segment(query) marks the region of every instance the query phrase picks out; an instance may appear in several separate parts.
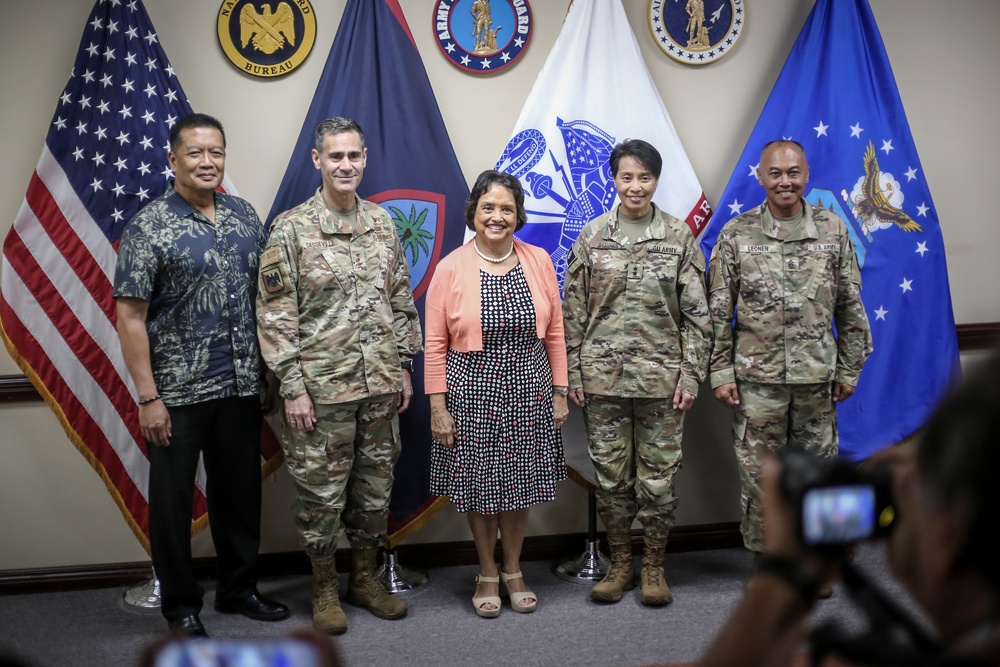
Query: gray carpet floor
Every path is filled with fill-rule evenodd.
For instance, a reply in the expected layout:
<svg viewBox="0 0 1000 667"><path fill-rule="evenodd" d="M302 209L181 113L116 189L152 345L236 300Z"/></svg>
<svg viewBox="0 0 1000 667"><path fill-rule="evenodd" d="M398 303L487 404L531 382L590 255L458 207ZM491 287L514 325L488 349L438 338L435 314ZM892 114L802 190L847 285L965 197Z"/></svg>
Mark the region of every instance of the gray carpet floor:
<svg viewBox="0 0 1000 667"><path fill-rule="evenodd" d="M668 554L664 566L676 601L664 608L647 608L639 603L638 588L616 605L593 604L589 599L589 585L563 581L552 574L552 562L523 563L526 580L538 595L538 609L532 614L514 614L507 605L497 619L479 619L470 602L476 566L430 569L426 585L401 594L410 607L407 618L383 622L364 610L345 605L350 625L348 632L334 640L343 662L350 667L440 667L496 664L523 667L572 665L614 667L695 661L724 622L745 587L751 568L750 552L734 549ZM0 597L0 653L13 653L34 667L76 666L80 667L135 666L142 649L160 636L167 626L158 613L137 612L122 603L123 588ZM310 624L311 577L290 577L260 581L262 592L291 606L291 619L268 624L213 611L212 583L207 581L202 621L213 638L246 638L279 636ZM849 627L862 625L859 615L838 584L834 597L817 605L814 622L835 617ZM899 589L890 582L883 547L865 544L858 550L857 565L899 597Z"/></svg>

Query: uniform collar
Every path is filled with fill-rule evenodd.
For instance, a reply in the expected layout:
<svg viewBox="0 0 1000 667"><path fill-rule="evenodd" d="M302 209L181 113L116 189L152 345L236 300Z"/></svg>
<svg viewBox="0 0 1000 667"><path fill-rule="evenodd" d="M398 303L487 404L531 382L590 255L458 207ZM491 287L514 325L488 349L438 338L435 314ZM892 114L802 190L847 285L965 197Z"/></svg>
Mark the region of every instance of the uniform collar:
<svg viewBox="0 0 1000 667"><path fill-rule="evenodd" d="M783 241L798 241L806 239L817 239L819 235L814 219L814 207L804 199L800 199L802 206L802 224L785 237ZM763 233L772 239L779 240L775 221L769 209L767 200L761 206L761 224Z"/></svg>
<svg viewBox="0 0 1000 667"><path fill-rule="evenodd" d="M356 225L351 221L341 219L328 207L322 195L322 186L315 193L313 203L321 231L326 234L351 234L355 236L359 236L373 229L374 225L364 201L355 192L355 201L357 213L356 220Z"/></svg>
<svg viewBox="0 0 1000 667"><path fill-rule="evenodd" d="M653 208L653 216L644 234L633 242L634 244L650 240L663 240L667 235L667 224L662 212L655 204L651 204ZM628 245L620 233L620 226L618 220L618 213L621 205L620 204L608 212L607 225L602 237L623 246Z"/></svg>

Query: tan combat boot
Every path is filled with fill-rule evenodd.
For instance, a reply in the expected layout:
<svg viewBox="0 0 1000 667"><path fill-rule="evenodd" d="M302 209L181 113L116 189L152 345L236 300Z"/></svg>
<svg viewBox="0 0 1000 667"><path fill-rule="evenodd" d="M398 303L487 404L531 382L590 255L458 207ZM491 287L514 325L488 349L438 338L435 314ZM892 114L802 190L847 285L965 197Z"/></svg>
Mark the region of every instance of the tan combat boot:
<svg viewBox="0 0 1000 667"><path fill-rule="evenodd" d="M655 606L669 604L672 600L672 594L665 580L663 565L666 540L658 540L645 536L644 541L644 552L642 561L641 580L641 595L640 602L645 605Z"/></svg>
<svg viewBox="0 0 1000 667"><path fill-rule="evenodd" d="M313 625L320 631L332 635L345 633L347 626L347 618L341 607L339 597L339 588L334 555L321 557L311 557L314 580L314 588L312 602Z"/></svg>
<svg viewBox="0 0 1000 667"><path fill-rule="evenodd" d="M345 598L350 604L366 608L377 617L388 620L399 619L407 614L407 606L402 600L395 598L387 592L377 578L375 568L376 548L354 549L352 553L353 559L353 570L350 576L349 589Z"/></svg>
<svg viewBox="0 0 1000 667"><path fill-rule="evenodd" d="M609 547L611 554L611 564L606 575L591 591L591 600L605 602L616 602L620 601L625 591L633 589L635 585L634 580L634 572L630 536L628 532L620 535L609 535Z"/></svg>

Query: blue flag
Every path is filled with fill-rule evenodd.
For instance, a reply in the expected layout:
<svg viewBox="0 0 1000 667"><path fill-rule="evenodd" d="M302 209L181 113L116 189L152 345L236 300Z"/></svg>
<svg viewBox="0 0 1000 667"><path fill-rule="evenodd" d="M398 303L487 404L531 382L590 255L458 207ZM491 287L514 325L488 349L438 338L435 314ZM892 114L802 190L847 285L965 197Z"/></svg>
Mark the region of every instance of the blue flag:
<svg viewBox="0 0 1000 667"><path fill-rule="evenodd" d="M438 260L464 242L464 205L469 192L421 59L397 0L349 0L313 99L267 221L311 197L322 181L311 160L315 129L324 118L341 115L358 121L365 134L369 160L357 194L384 207L394 219L410 268L413 293L423 326L425 291ZM401 415L402 453L396 467L390 510L389 541L393 545L417 528L442 504L429 495L430 425L429 405L423 395L423 358L416 357L413 377L415 396L410 408Z"/></svg>
<svg viewBox="0 0 1000 667"><path fill-rule="evenodd" d="M958 349L940 224L910 131L883 43L867 0L817 0L782 70L702 240L702 250L709 256L721 229L729 219L766 199L755 175L763 145L772 139L791 138L803 144L811 171L804 195L811 204L832 210L847 223L862 274L862 296L872 329L874 352L865 365L853 398L838 406L841 456L856 462L910 436L921 427L952 380L958 366Z"/></svg>

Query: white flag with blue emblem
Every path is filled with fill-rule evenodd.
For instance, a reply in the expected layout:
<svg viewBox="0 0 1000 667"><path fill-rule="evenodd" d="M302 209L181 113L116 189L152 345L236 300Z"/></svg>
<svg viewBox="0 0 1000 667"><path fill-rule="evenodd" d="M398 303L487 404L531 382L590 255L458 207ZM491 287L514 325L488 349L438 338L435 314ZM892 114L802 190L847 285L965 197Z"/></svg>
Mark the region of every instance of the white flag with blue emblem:
<svg viewBox="0 0 1000 667"><path fill-rule="evenodd" d="M696 236L708 222L712 211L646 66L620 0L574 0L558 38L526 102L510 139L495 167L518 177L525 189L528 224L516 235L521 239L550 251L561 284L568 252L582 227L591 219L611 209L617 197L608 161L614 145L627 139L645 139L661 153L665 167L653 200L661 209L686 222Z"/></svg>

